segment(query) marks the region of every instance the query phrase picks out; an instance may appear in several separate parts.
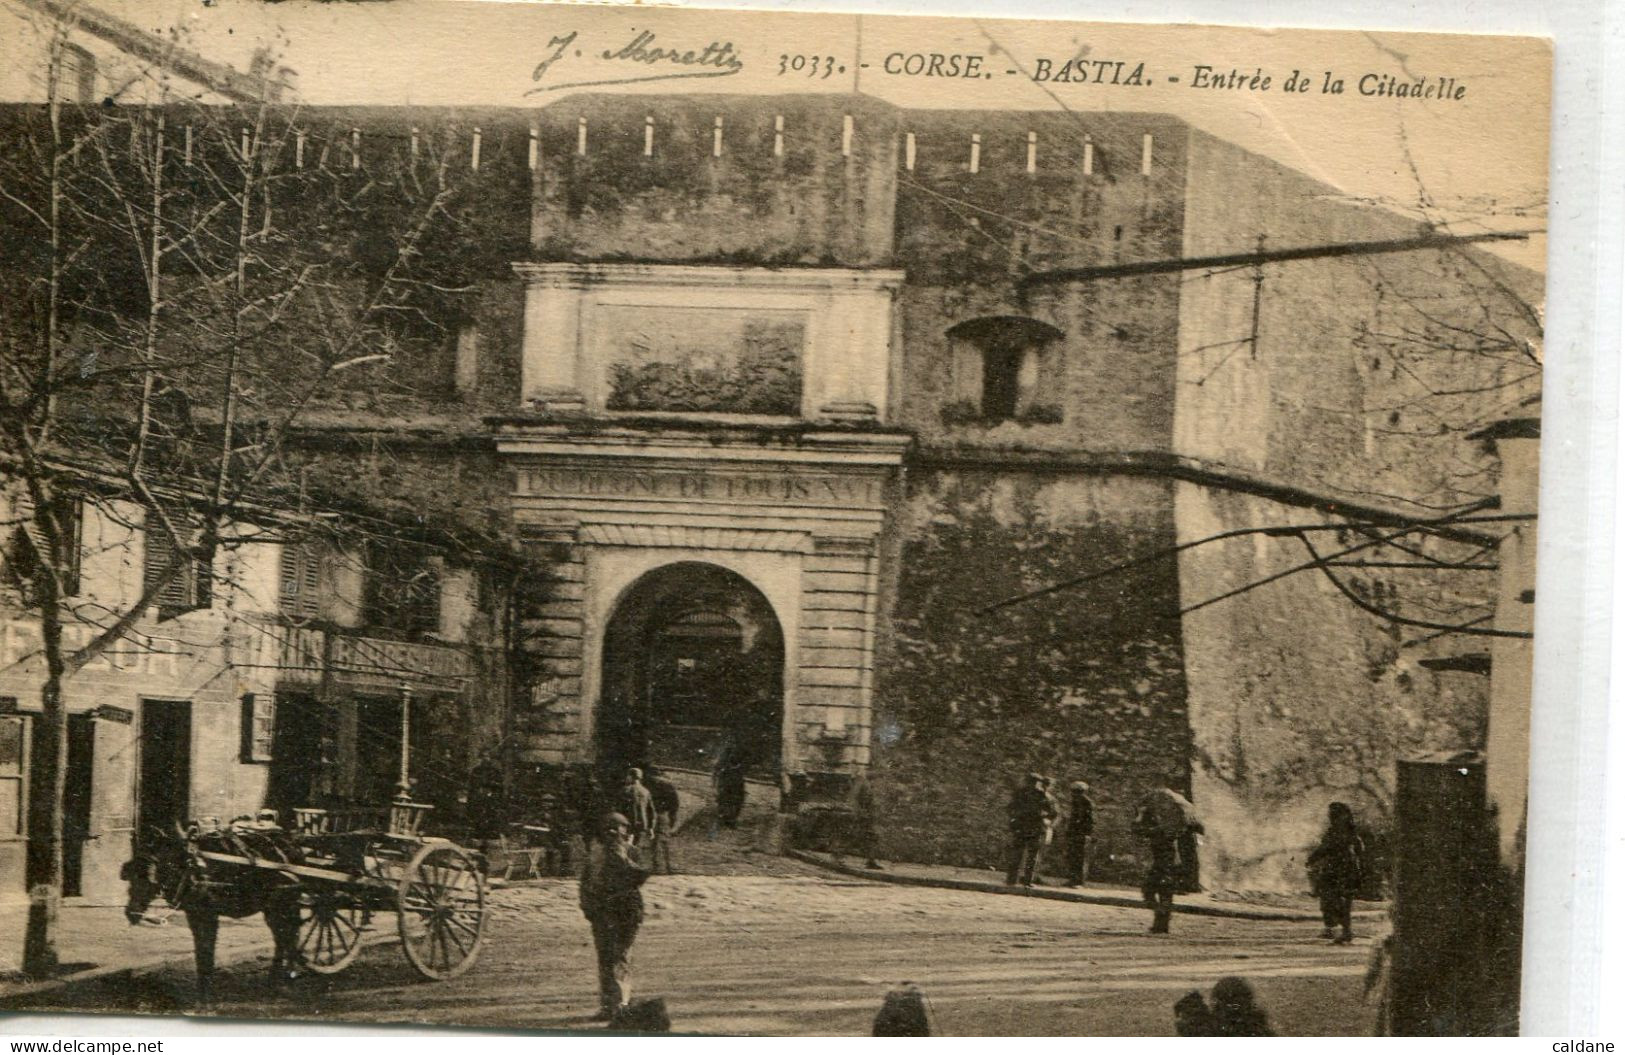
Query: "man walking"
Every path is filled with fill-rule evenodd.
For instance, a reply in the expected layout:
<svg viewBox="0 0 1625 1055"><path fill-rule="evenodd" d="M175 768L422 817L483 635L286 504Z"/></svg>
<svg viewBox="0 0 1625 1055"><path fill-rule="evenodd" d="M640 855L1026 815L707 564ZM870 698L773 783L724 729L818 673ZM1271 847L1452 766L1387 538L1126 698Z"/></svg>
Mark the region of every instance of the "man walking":
<svg viewBox="0 0 1625 1055"><path fill-rule="evenodd" d="M654 816L654 824L649 865L656 870L660 869L662 853L665 859L665 874L675 874L672 863L670 842L676 831L680 809L680 797L677 788L657 767L650 765L647 769L647 786L651 799Z"/></svg>
<svg viewBox="0 0 1625 1055"><path fill-rule="evenodd" d="M1008 805L1008 817L1011 840L1006 884L1032 886L1043 846L1044 835L1055 814L1054 805L1042 788L1043 776L1030 772L1013 794Z"/></svg>
<svg viewBox="0 0 1625 1055"><path fill-rule="evenodd" d="M582 910L591 927L598 960L600 1007L596 1018L610 1020L629 1003L631 993L629 952L643 918L644 906L640 888L651 873L633 862L629 855L630 823L622 814L610 814L603 818L599 838L589 845L579 893Z"/></svg>
<svg viewBox="0 0 1625 1055"><path fill-rule="evenodd" d="M1090 853L1094 820L1094 805L1086 782L1079 780L1071 784L1071 803L1065 839L1066 865L1066 886L1079 888L1088 878Z"/></svg>
<svg viewBox="0 0 1625 1055"><path fill-rule="evenodd" d="M634 767L627 770L624 776L623 785L617 800L617 811L628 819L633 846L642 847L652 837L655 827L655 812L650 792L642 783L642 771Z"/></svg>
<svg viewBox="0 0 1625 1055"><path fill-rule="evenodd" d="M1147 845L1150 862L1142 886L1142 896L1153 912L1153 923L1150 932L1154 934L1168 934L1174 896L1181 889L1186 873L1186 863L1182 856L1182 846L1202 829L1191 802L1170 788L1164 787L1151 793L1141 800L1135 816L1134 831Z"/></svg>

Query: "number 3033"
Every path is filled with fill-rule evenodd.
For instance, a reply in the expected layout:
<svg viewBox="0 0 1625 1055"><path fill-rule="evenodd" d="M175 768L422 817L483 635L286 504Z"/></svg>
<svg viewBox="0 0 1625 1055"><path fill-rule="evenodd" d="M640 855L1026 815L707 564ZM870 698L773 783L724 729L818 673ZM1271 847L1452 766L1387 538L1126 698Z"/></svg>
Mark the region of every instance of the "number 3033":
<svg viewBox="0 0 1625 1055"><path fill-rule="evenodd" d="M837 73L845 73L846 67L831 56L780 54L779 61L778 75L804 74L810 78L825 79Z"/></svg>

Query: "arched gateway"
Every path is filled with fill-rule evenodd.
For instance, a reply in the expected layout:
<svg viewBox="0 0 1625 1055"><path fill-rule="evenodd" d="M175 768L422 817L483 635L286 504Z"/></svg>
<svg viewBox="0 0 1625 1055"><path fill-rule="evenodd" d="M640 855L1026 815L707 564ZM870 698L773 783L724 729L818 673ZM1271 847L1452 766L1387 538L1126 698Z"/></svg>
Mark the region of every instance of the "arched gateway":
<svg viewBox="0 0 1625 1055"><path fill-rule="evenodd" d="M888 383L895 370L893 307L904 273L880 269L551 262L515 264L526 286L520 412L497 425L496 448L513 475L512 509L531 556L548 568L546 596L518 616L527 662L515 691L514 745L518 763L555 784L594 766L603 780L627 765L651 762L686 774L683 802L697 805L709 797L719 753L732 744L753 780L746 807L776 804L786 776L796 806L800 788L833 789L868 766L882 535L910 434L888 423Z"/></svg>
<svg viewBox="0 0 1625 1055"><path fill-rule="evenodd" d="M710 773L724 755L740 760L750 775L776 782L781 766L781 732L784 722L784 634L771 606L759 590L736 572L701 561L678 561L645 573L619 597L605 626L595 750L600 767L610 772L653 763L670 770Z"/></svg>

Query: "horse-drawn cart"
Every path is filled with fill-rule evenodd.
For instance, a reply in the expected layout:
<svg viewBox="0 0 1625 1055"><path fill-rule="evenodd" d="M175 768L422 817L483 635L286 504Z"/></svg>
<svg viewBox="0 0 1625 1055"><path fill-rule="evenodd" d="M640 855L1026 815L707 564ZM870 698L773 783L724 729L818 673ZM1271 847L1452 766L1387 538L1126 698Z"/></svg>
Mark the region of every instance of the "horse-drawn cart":
<svg viewBox="0 0 1625 1055"><path fill-rule="evenodd" d="M334 975L358 957L364 934L381 914L395 913L403 953L416 972L430 980L451 979L470 969L479 954L488 913L484 858L448 840L420 834L421 822L434 807L411 801L409 771L409 695L403 686L400 781L395 799L382 809L349 810L294 809L290 823L279 823L274 811L262 811L261 819L230 822L199 821L148 848L145 863L131 869L131 899L127 912L137 919L157 892L185 914L193 934L201 1000L210 999L219 918L263 913L275 941L272 974L283 979L305 971Z"/></svg>
<svg viewBox="0 0 1625 1055"><path fill-rule="evenodd" d="M291 965L322 974L337 973L353 962L376 915L395 913L403 952L415 971L430 980L454 978L472 966L480 949L486 917L486 884L480 859L448 840L421 836L417 830L427 806L398 800L385 811L348 811L296 810L292 830L267 822L239 823L211 830L195 826L188 838L193 899L211 892L229 898L232 892L270 888L269 898L279 890L286 901L297 900L298 926Z"/></svg>

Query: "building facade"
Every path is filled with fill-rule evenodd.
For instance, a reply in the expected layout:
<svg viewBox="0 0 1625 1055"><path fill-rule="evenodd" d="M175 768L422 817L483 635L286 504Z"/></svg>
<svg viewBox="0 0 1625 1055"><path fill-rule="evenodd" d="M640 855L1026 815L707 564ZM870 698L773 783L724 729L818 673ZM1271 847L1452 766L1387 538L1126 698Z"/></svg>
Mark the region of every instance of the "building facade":
<svg viewBox="0 0 1625 1055"><path fill-rule="evenodd" d="M242 524L208 562L197 560L163 590L128 633L63 681L69 720L68 778L64 818L66 895L119 903L126 892L120 871L145 836L200 817L229 821L267 808L382 808L398 790L406 730L410 792L455 826L470 767L501 748L507 690L502 595L477 583L490 570L454 563L410 540L360 553L282 525ZM148 529L138 504L98 496L75 498L79 561L62 633L69 655L96 638L111 617L134 607L172 556L161 531ZM10 579L0 609L0 900L24 899L32 725L40 719L41 626ZM26 551L27 541L14 535L7 547L7 563Z"/></svg>
<svg viewBox="0 0 1625 1055"><path fill-rule="evenodd" d="M1176 267L1105 279L1072 272L1109 265L1415 237L1418 221L1342 199L1314 181L1159 115L899 111L863 98L578 97L552 104L530 121L531 256L513 266L522 287L520 413L499 418L496 448L514 469L516 526L560 574L544 627L547 684L520 722L536 760L654 761L703 773L739 739L765 779L833 788L863 769L883 778L888 853L980 865L999 858L1008 783L1029 769L1092 782L1101 800L1102 873L1133 871L1130 809L1146 790L1169 783L1208 810L1210 871L1220 883L1296 887L1328 801L1348 797L1376 830L1389 820L1393 757L1408 750L1472 746L1482 735L1483 679L1420 667L1432 644L1348 603L1338 582L1284 574L1304 558L1283 525L1404 539L1436 509L1470 505L1487 478L1480 463L1441 473L1436 458L1461 435L1414 426L1415 414L1471 422L1474 407L1425 408L1406 394L1410 378L1471 377L1492 392L1523 384L1515 364L1427 333L1520 314L1524 304L1496 304L1503 280L1538 297L1532 277L1478 254L1440 249L1273 267ZM1342 575L1375 596L1482 607L1494 589L1480 572L1412 572L1378 542ZM1092 584L987 613L987 604L1052 583L1080 579ZM1395 352L1389 330L1438 339L1417 364ZM1494 537L1465 527L1444 541L1470 548Z"/></svg>
<svg viewBox="0 0 1625 1055"><path fill-rule="evenodd" d="M1507 289L1538 301L1538 279L1474 251L1426 249L1375 257L1196 267L1191 260L1271 249L1406 239L1420 227L1159 114L905 111L862 96L575 96L532 111L301 110L298 139L275 163L364 175L434 154L468 174L455 237L432 246L460 290L438 345L393 349L385 384L343 377L309 407L309 434L350 444L325 470L338 481L504 523L532 568L512 579L511 688L476 707L511 763L546 787L568 769L659 763L703 801L724 759L746 768L753 809L837 799L860 772L875 778L886 855L981 866L1002 857L1009 784L1028 770L1095 786L1101 878L1134 874L1133 803L1161 785L1187 791L1207 814L1209 881L1233 886L1303 886L1302 861L1331 799L1348 799L1375 830L1386 825L1398 753L1482 746L1485 685L1471 674L1421 666L1438 642L1352 604L1442 603L1473 617L1495 593L1463 554L1495 537L1475 526L1424 526L1494 490L1494 477L1454 428L1526 380L1492 349L1452 345L1442 332L1521 326ZM273 646L279 677L221 687L219 733L246 695L275 697L278 716L309 713L298 741L320 765L283 788L235 761L219 807L352 795L373 779L324 747L360 740L311 702L348 694L387 717L395 669L412 669L412 698L451 698L477 656L352 644L369 624L333 619L333 629L285 628ZM1402 568L1412 532L1452 554L1453 571ZM1305 530L1355 554L1333 574L1297 548ZM428 482L390 475L389 458L408 449L438 460ZM1107 275L1098 268L1151 262L1175 265ZM990 608L1061 582L1071 587ZM1415 361L1396 346L1432 343ZM1413 399L1416 383L1449 405Z"/></svg>

